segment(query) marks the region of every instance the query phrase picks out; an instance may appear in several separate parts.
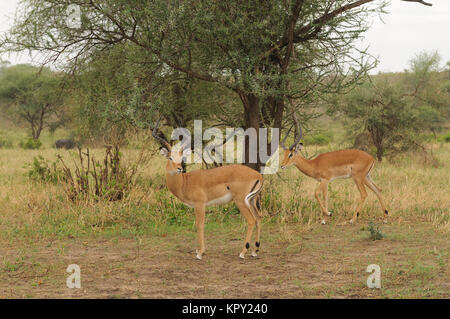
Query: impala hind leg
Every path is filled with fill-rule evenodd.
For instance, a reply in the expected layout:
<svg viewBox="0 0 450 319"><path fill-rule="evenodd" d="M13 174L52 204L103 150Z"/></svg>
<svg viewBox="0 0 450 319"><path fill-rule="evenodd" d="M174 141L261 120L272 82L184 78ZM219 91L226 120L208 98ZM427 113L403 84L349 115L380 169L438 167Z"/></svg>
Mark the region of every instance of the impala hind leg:
<svg viewBox="0 0 450 319"><path fill-rule="evenodd" d="M245 254L248 250L250 247L250 243L252 235L253 230L256 223L256 219L253 215L253 214L247 206L243 200L236 200L235 202L241 213L243 215L247 222L248 226L247 225L247 230L244 247L243 248L239 256L241 259L245 258Z"/></svg>
<svg viewBox="0 0 450 319"><path fill-rule="evenodd" d="M380 203L382 209L384 213L384 217L383 222L386 223L387 223L388 217L388 211L386 208L386 206L382 196L381 195L381 189L377 187L371 179L369 175L367 175L365 179L365 185L369 187L376 195L377 196Z"/></svg>
<svg viewBox="0 0 450 319"><path fill-rule="evenodd" d="M199 247L196 252L196 258L200 260L202 259L202 255L204 254L205 250L204 233L205 211L205 205L203 204L199 204L195 206L195 220L197 232L198 246Z"/></svg>
<svg viewBox="0 0 450 319"><path fill-rule="evenodd" d="M256 257L258 252L259 252L260 243L261 225L261 215L260 208L261 210L260 201L260 194L258 194L250 200L250 204L252 209L253 215L255 218L256 224L256 228L255 245L254 249L252 252L252 257Z"/></svg>
<svg viewBox="0 0 450 319"><path fill-rule="evenodd" d="M360 212L367 197L367 192L364 186L364 179L362 180L359 178L354 178L354 180L359 191L361 196L361 198L359 202L352 218L349 222L352 224L356 222L360 214Z"/></svg>

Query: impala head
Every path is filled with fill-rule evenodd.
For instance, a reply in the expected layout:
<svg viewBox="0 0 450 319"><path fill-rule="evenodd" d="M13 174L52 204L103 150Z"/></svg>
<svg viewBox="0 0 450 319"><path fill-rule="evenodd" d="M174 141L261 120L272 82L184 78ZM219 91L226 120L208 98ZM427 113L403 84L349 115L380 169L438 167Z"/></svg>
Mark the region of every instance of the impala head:
<svg viewBox="0 0 450 319"><path fill-rule="evenodd" d="M291 130L294 125L292 125L288 131L286 135L281 142L281 146L283 147L284 152L284 156L281 164L281 168L283 169L293 164L294 162L294 155L299 151L300 151L303 145L300 141L302 137L302 131L300 126L298 124L298 131L299 133L294 142L289 148L286 147L284 143Z"/></svg>
<svg viewBox="0 0 450 319"><path fill-rule="evenodd" d="M170 173L183 173L184 170L182 165L184 160L183 155L183 151L181 148L179 151L171 149L170 150L165 147L161 147L160 154L166 157L168 161L166 167L166 171Z"/></svg>
<svg viewBox="0 0 450 319"><path fill-rule="evenodd" d="M161 144L160 154L166 157L168 161L167 162L166 171L170 173L184 173L183 164L183 148L175 149L169 144L161 133L158 134L159 120L152 132L153 137Z"/></svg>

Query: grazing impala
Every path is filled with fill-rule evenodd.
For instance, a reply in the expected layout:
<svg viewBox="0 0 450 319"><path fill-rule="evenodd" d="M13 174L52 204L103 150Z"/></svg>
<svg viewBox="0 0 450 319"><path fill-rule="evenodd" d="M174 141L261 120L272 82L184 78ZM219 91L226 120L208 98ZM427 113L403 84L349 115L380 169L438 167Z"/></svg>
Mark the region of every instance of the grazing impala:
<svg viewBox="0 0 450 319"><path fill-rule="evenodd" d="M308 160L301 156L298 152L303 145L299 143L302 136L301 127L298 127L300 134L289 148L285 147L284 143L292 127L291 127L282 141L281 144L284 150L284 158L280 168L285 168L291 165L295 165L301 172L317 180L319 184L315 191L315 196L320 206L323 215L322 224L326 224L327 217L332 215L328 210L328 183L334 179L343 178L352 178L356 184L361 196L354 215L350 221L350 224L356 222L366 198L367 194L365 186L369 187L376 195L378 198L384 213L384 222L387 222L388 212L381 194L381 191L370 178L370 173L375 163L375 159L370 155L362 151L353 149L342 150L321 154L312 160ZM323 195L323 203L320 199L320 191Z"/></svg>
<svg viewBox="0 0 450 319"><path fill-rule="evenodd" d="M190 207L194 208L199 248L196 255L197 259L201 259L205 251L204 234L205 206L225 204L233 200L247 221L248 225L245 244L240 254L240 258L244 258L245 254L250 247L250 243L253 230L256 223L256 237L255 246L252 250L252 256L256 257L260 246L261 216L260 211L260 200L259 195L263 185L263 178L260 173L244 165L233 165L223 166L211 169L206 169L195 170L187 173L183 173L182 165L183 157L183 150L174 150L166 140L156 134L158 124L153 131L153 136L162 145L161 154L167 158L166 171L166 183L169 191L181 201Z"/></svg>

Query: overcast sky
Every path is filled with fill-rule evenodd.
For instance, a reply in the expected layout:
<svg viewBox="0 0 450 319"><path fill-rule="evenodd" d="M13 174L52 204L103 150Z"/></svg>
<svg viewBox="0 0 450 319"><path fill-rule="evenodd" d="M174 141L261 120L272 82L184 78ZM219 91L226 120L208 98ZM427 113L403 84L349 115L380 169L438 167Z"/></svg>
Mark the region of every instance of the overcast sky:
<svg viewBox="0 0 450 319"><path fill-rule="evenodd" d="M442 65L450 59L450 0L426 0L434 4L431 8L420 4L395 0L391 0L391 4L388 8L389 14L382 16L383 22L378 18L374 18L372 27L366 35L364 40L361 44L361 48L369 47L369 52L379 58L380 62L376 70L384 72L393 71L403 71L408 65L408 60L421 51L425 50L429 51L438 50L442 58ZM12 24L16 7L19 0L0 0L0 32L6 31ZM13 64L33 62L27 53L9 56L1 56Z"/></svg>

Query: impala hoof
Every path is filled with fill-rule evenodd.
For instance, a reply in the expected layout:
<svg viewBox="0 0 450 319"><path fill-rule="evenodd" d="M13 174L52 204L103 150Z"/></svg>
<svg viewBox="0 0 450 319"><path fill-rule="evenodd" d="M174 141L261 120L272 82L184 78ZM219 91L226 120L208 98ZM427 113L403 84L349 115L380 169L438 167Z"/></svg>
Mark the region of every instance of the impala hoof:
<svg viewBox="0 0 450 319"><path fill-rule="evenodd" d="M240 253L239 257L242 259L245 259L244 253Z"/></svg>
<svg viewBox="0 0 450 319"><path fill-rule="evenodd" d="M252 252L251 255L253 257L257 257L257 253L256 252Z"/></svg>
<svg viewBox="0 0 450 319"><path fill-rule="evenodd" d="M353 225L352 224L354 223L352 218L349 222L349 224Z"/></svg>
<svg viewBox="0 0 450 319"><path fill-rule="evenodd" d="M196 252L196 257L197 259L202 260L202 253L201 255L197 249Z"/></svg>
<svg viewBox="0 0 450 319"><path fill-rule="evenodd" d="M332 216L332 212L328 212L327 214L328 216Z"/></svg>
<svg viewBox="0 0 450 319"><path fill-rule="evenodd" d="M323 225L327 224L326 223L326 220L322 220L321 223Z"/></svg>

